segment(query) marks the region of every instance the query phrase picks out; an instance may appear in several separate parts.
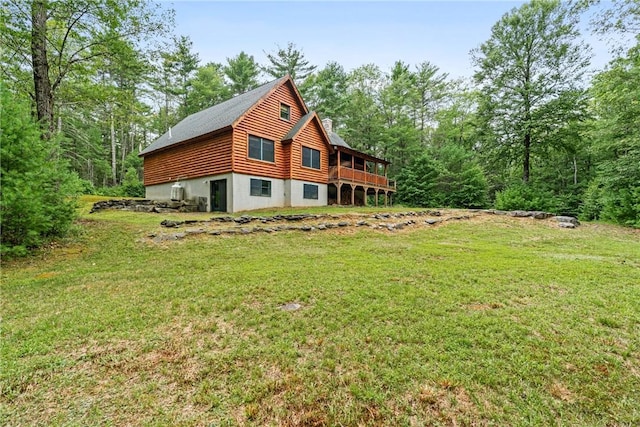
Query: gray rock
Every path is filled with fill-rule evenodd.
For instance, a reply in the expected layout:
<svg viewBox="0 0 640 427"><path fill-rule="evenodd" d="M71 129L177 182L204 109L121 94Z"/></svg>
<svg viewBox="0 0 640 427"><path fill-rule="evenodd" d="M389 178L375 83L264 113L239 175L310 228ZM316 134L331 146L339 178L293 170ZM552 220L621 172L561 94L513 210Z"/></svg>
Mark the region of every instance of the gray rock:
<svg viewBox="0 0 640 427"><path fill-rule="evenodd" d="M432 219L428 219L424 221L426 222L425 223L429 225L433 225L438 223L442 221L440 220Z"/></svg>
<svg viewBox="0 0 640 427"><path fill-rule="evenodd" d="M252 217L251 217L247 215L243 215L234 219L235 222L239 224L244 224L248 223L252 221Z"/></svg>
<svg viewBox="0 0 640 427"><path fill-rule="evenodd" d="M577 218L569 216L555 216L551 218L560 223L570 223L574 225L574 226L578 226L580 224Z"/></svg>
<svg viewBox="0 0 640 427"><path fill-rule="evenodd" d="M143 212L150 213L154 212L154 206L148 205L136 205L133 210L137 212Z"/></svg>
<svg viewBox="0 0 640 427"><path fill-rule="evenodd" d="M558 225L559 227L564 228L572 229L576 228L576 225L572 223L568 222L562 222L558 223Z"/></svg>
<svg viewBox="0 0 640 427"><path fill-rule="evenodd" d="M532 213L527 211L515 210L517 211L513 211L509 212L509 216L516 217L531 217L532 215Z"/></svg>
<svg viewBox="0 0 640 427"><path fill-rule="evenodd" d="M288 303L279 307L281 310L286 311L296 311L302 308L302 305L298 303Z"/></svg>
<svg viewBox="0 0 640 427"><path fill-rule="evenodd" d="M178 227L184 223L181 221L176 221L164 219L160 224L161 225L168 228L173 228Z"/></svg>
<svg viewBox="0 0 640 427"><path fill-rule="evenodd" d="M531 212L533 218L536 219L545 219L549 218L553 216L553 214L547 212L539 211L535 211Z"/></svg>

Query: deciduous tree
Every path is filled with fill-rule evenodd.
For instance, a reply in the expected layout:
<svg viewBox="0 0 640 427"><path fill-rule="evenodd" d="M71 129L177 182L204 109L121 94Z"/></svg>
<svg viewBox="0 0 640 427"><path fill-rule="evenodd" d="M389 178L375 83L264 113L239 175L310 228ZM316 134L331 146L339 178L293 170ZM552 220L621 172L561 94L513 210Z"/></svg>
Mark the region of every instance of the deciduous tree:
<svg viewBox="0 0 640 427"><path fill-rule="evenodd" d="M545 136L550 127L563 126L579 113L575 107L581 105L584 92L580 87L589 62L588 48L579 41L578 23L579 15L571 5L555 0L534 0L506 14L493 26L490 39L471 54L477 69L475 78L480 87L480 115L489 137L482 142L492 148L493 156L502 157L521 164L523 182L530 182L532 154L544 155L540 148L552 146L556 141Z"/></svg>

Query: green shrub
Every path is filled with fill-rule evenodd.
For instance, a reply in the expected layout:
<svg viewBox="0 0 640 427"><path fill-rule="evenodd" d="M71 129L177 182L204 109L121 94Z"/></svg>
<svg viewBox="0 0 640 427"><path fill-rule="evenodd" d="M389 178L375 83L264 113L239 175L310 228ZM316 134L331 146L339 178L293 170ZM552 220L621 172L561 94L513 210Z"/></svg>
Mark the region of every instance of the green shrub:
<svg viewBox="0 0 640 427"><path fill-rule="evenodd" d="M123 186L108 186L104 187L100 187L96 189L96 195L104 196L109 197L124 197L126 196L123 190Z"/></svg>
<svg viewBox="0 0 640 427"><path fill-rule="evenodd" d="M17 99L2 87L0 91L0 148L1 159L0 224L2 228L2 237L0 248L2 255L25 255L29 249L37 247L49 239L64 236L68 231L75 216L75 198L80 188L80 182L77 176L69 171L68 167L58 152L59 144L57 140L41 140L39 125L32 119L28 104Z"/></svg>
<svg viewBox="0 0 640 427"><path fill-rule="evenodd" d="M585 219L600 219L624 225L640 228L640 166L640 149L628 149L628 151L613 161L604 161L599 165L596 177L591 183L583 195L584 201L581 210L581 216Z"/></svg>
<svg viewBox="0 0 640 427"><path fill-rule="evenodd" d="M397 179L398 187L398 201L412 206L429 207L477 208L486 206L487 200L488 184L482 169L473 158L471 153L461 147L454 145L450 145L429 153L424 154L415 160L401 172Z"/></svg>
<svg viewBox="0 0 640 427"><path fill-rule="evenodd" d="M516 210L539 211L551 211L553 206L552 199L555 197L551 193L535 187L531 184L517 183L513 183L503 190L496 193L495 208L501 210Z"/></svg>
<svg viewBox="0 0 640 427"><path fill-rule="evenodd" d="M143 184L139 178L137 170L133 167L129 167L125 175L122 186L122 191L126 197L145 197L145 188Z"/></svg>

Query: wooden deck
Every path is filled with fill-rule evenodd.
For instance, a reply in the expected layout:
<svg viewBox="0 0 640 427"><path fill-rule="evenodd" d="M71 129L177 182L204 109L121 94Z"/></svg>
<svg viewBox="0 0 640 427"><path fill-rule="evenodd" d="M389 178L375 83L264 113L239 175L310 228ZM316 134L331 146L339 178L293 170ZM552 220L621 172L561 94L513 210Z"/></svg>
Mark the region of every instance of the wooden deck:
<svg viewBox="0 0 640 427"><path fill-rule="evenodd" d="M381 190L396 192L396 185L394 181L390 181L386 176L375 174L361 170L354 169L347 167L330 166L329 169L329 182L332 183L338 182L356 184L368 187L374 187Z"/></svg>

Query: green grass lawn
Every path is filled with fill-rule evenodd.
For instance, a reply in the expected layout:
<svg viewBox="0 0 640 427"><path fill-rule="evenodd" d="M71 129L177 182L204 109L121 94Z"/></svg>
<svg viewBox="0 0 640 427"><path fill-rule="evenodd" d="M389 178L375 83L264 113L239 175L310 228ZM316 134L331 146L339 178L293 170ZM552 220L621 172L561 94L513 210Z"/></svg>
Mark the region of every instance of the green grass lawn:
<svg viewBox="0 0 640 427"><path fill-rule="evenodd" d="M489 216L394 232L357 228L311 232L294 231L226 236L199 235L155 245L147 236L158 231L163 218L209 218L210 214L165 215L110 211L88 214L90 204L87 198L81 208L83 231L75 240L41 252L30 259L2 263L1 425L314 425L533 425L628 426L640 424L640 234L636 231L592 222L567 231L548 221ZM286 303L299 303L299 311L281 310ZM348 213L346 209L334 208L331 213ZM383 212L366 207L358 212Z"/></svg>

